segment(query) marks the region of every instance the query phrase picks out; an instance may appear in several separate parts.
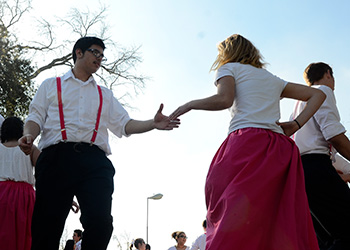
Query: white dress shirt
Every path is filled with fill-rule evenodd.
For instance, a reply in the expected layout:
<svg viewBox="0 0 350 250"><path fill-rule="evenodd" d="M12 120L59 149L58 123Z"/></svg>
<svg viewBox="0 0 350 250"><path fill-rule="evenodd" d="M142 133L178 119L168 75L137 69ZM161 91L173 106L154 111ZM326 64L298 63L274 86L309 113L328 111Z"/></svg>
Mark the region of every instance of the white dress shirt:
<svg viewBox="0 0 350 250"><path fill-rule="evenodd" d="M18 146L14 147L7 147L0 143L0 181L5 181L10 180L18 182L26 182L34 186L35 180L33 171L33 167L31 162L30 155L25 155Z"/></svg>
<svg viewBox="0 0 350 250"><path fill-rule="evenodd" d="M191 250L205 250L206 242L206 235L205 233L201 235L193 242L193 243L190 249Z"/></svg>
<svg viewBox="0 0 350 250"><path fill-rule="evenodd" d="M340 116L336 105L336 101L333 90L327 86L323 85L313 85L312 87L322 90L326 95L326 99L318 110L310 120L300 129L293 135L293 138L300 151L301 155L306 154L310 154L314 153L319 154L330 154L330 144L328 140L335 136L346 132L345 128L340 122ZM301 113L307 103L300 101L296 103L294 111L291 118L294 119Z"/></svg>
<svg viewBox="0 0 350 250"><path fill-rule="evenodd" d="M76 78L70 69L65 75L61 77L62 97L64 119L68 142L83 142L90 143L95 126L99 104L99 95L96 82L92 76L85 82ZM42 83L30 105L29 110L29 115L26 121L32 121L38 124L42 131L38 148L43 149L51 145L59 143L62 139L58 104L56 78L49 78ZM111 153L108 138L108 129L118 137L127 136L125 132L125 126L130 119L127 112L113 95L112 91L106 88L101 86L103 98L103 103L99 128L96 139L94 144L106 152L107 155Z"/></svg>

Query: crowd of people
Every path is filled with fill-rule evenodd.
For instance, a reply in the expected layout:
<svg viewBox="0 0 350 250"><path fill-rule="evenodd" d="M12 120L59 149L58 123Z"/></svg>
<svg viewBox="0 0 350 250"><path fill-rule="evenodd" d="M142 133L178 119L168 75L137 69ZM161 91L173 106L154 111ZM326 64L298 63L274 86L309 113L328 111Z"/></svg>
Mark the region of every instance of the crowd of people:
<svg viewBox="0 0 350 250"><path fill-rule="evenodd" d="M195 241L193 242L191 247L190 247L186 245L187 237L185 232L181 231L176 231L171 234L171 237L176 241L175 245L170 247L168 250L205 250L206 244L206 220L204 220L202 224L204 232L204 233L197 237ZM130 250L136 249L141 250L150 250L151 248L152 247L141 238L138 238L134 240L130 246Z"/></svg>
<svg viewBox="0 0 350 250"><path fill-rule="evenodd" d="M334 94L335 83L332 68L326 63L312 63L305 68L304 77L308 86L286 81L267 71L259 50L246 38L238 34L234 34L218 44L218 55L211 68L216 73L214 82L218 92L206 98L190 101L180 106L170 116L162 115L163 103L152 119L144 121L132 119L110 90L97 84L93 76L100 67L104 59L105 42L95 37L82 37L75 44L72 51L74 67L62 76L47 79L40 86L29 107L29 114L24 125L18 117L7 117L1 126L0 163L0 245L3 250L29 250L58 249L65 222L72 205L79 209L78 205L73 203L73 197L77 198L81 211L80 220L85 231L78 230L74 231L73 250L102 250L107 248L113 230L111 208L113 189L114 167L107 157L111 152L108 140L108 130L118 137L147 132L154 129L169 130L179 127L179 117L192 110L205 110L212 111L229 109L231 116L228 135L216 153L211 163L205 185L207 216L204 226L205 232L194 242L191 249L203 249L204 244L206 250L227 249L272 250L288 249L299 250L350 249L350 190L346 182L350 179L349 174L333 167L336 152L350 161L350 142L341 123ZM280 122L280 98L298 99L290 121ZM168 250L187 250L191 248L185 245L187 237L183 231L176 231L171 235L177 243ZM139 237L131 246L141 250L148 249L145 241ZM40 134L40 140L37 148L33 143ZM72 241L65 246L71 250Z"/></svg>

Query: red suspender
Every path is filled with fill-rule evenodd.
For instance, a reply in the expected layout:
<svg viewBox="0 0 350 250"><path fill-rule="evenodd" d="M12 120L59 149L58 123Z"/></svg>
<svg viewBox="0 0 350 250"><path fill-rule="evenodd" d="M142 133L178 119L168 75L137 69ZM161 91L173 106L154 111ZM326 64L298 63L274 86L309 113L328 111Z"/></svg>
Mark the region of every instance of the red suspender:
<svg viewBox="0 0 350 250"><path fill-rule="evenodd" d="M93 135L91 139L91 143L92 145L95 141L97 134L99 126L99 125L101 114L103 102L103 98L101 88L98 84L97 86L99 94L99 100L100 100L98 112L96 121L95 128L93 132Z"/></svg>
<svg viewBox="0 0 350 250"><path fill-rule="evenodd" d="M58 100L59 112L61 128L62 140L65 141L67 140L66 130L65 127L63 110L62 99L61 81L60 77L58 77L56 78L57 86L57 92ZM102 110L103 98L101 87L98 84L97 86L99 94L99 101L100 99L97 117L94 131L90 142L91 142L91 146L94 143L96 138L99 126L101 115Z"/></svg>
<svg viewBox="0 0 350 250"><path fill-rule="evenodd" d="M62 140L65 141L67 140L66 130L65 127L63 111L62 103L62 99L61 82L61 78L59 77L56 78L57 86L57 90L58 104L59 110L60 122L61 128Z"/></svg>

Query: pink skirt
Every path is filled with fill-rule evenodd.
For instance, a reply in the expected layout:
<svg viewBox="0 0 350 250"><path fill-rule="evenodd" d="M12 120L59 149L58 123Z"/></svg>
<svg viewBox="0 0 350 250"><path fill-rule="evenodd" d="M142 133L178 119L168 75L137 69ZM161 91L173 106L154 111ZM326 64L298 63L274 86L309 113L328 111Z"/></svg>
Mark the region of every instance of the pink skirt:
<svg viewBox="0 0 350 250"><path fill-rule="evenodd" d="M207 209L207 239L206 250L229 250L233 249L246 250L314 250L319 249L310 214L305 189L303 169L298 148L291 139L283 135L268 130L256 128L245 128L230 133L217 152L211 164L207 177L205 190Z"/></svg>
<svg viewBox="0 0 350 250"><path fill-rule="evenodd" d="M30 250L31 246L31 222L35 199L35 193L33 187L29 184L24 182L4 181L0 181L0 250Z"/></svg>

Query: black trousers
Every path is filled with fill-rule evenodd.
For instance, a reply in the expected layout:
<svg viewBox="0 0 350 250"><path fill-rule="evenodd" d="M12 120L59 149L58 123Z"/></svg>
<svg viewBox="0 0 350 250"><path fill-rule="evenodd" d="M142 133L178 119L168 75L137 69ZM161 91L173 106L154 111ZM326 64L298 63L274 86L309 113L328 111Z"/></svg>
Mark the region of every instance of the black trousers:
<svg viewBox="0 0 350 250"><path fill-rule="evenodd" d="M350 249L350 190L347 184L340 177L333 166L329 156L324 154L306 154L301 157L303 165L305 176L306 191L308 199L310 210L313 217L314 227L321 246L326 247L320 249Z"/></svg>
<svg viewBox="0 0 350 250"><path fill-rule="evenodd" d="M38 160L35 168L36 186L36 200L33 214L32 227L32 250L58 250L60 238L63 231L66 219L69 213L74 195L77 197L81 210L81 215L80 220L84 229L82 245L82 250L102 250L106 249L113 231L111 211L112 194L114 190L113 178L115 171L112 164L103 151L96 146L91 146L85 143L72 143L68 142L51 146L43 150Z"/></svg>

